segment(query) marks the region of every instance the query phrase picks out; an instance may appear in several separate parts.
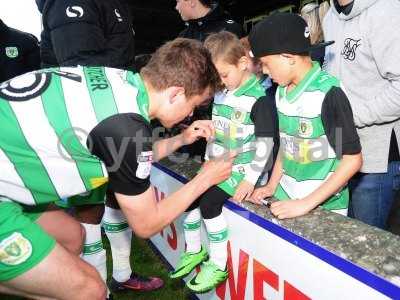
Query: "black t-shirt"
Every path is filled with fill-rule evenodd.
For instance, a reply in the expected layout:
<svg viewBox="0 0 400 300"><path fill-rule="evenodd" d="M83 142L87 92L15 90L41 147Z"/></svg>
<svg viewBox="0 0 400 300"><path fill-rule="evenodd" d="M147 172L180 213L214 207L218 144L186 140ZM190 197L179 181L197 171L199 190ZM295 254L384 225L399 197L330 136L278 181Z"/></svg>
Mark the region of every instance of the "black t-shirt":
<svg viewBox="0 0 400 300"><path fill-rule="evenodd" d="M344 155L356 154L361 152L361 146L354 122L352 110L348 99L343 90L337 87L333 87L326 95L322 105L321 116L326 135L331 146L335 151L338 158L340 158Z"/></svg>
<svg viewBox="0 0 400 300"><path fill-rule="evenodd" d="M152 131L150 126L141 115L132 113L115 115L106 119L101 122L90 132L88 140L88 148L92 149L92 153L98 157L105 163L109 176L109 188L113 191L121 194L130 195L138 195L144 193L150 186L150 172L152 160Z"/></svg>
<svg viewBox="0 0 400 300"><path fill-rule="evenodd" d="M254 124L255 136L258 137L275 137L279 133L277 113L275 102L268 97L267 96L263 96L255 102L252 108L251 112L250 117Z"/></svg>

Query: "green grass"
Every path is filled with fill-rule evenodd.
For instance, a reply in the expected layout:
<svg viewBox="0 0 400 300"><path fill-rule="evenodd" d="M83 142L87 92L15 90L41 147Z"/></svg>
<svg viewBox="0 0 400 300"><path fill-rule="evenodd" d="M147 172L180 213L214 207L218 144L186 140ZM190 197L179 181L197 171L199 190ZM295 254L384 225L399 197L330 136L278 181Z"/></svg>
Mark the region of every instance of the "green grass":
<svg viewBox="0 0 400 300"><path fill-rule="evenodd" d="M151 292L124 292L114 295L114 300L132 300L130 299L141 300L149 299L154 300L183 300L190 299L190 294L184 287L182 281L173 281L168 278L168 270L161 260L157 257L148 245L146 241L136 238L134 238L132 242L132 247L131 264L133 269L140 274L150 276L156 276L160 277L164 280L165 284L164 288ZM21 300L22 298L3 295L0 294L0 300ZM107 250L107 254L109 270L111 271L111 252ZM109 249L108 239L103 240L106 249ZM110 278L111 274L109 271L108 277Z"/></svg>

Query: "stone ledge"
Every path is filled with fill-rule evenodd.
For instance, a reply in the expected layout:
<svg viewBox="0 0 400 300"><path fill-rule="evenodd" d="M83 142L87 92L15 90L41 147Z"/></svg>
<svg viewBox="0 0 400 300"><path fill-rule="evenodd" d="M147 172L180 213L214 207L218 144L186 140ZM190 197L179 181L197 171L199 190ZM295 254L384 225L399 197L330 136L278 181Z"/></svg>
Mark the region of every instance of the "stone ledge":
<svg viewBox="0 0 400 300"><path fill-rule="evenodd" d="M400 237L388 232L365 224L356 220L318 208L304 216L292 219L284 220L279 220L273 217L266 207L257 205L244 201L241 205L248 210L286 229L348 260L361 267L386 279L396 285L400 286ZM172 162L168 159L164 159L159 163L163 166L188 179L193 178L201 165L200 163L192 160L187 160L180 162Z"/></svg>

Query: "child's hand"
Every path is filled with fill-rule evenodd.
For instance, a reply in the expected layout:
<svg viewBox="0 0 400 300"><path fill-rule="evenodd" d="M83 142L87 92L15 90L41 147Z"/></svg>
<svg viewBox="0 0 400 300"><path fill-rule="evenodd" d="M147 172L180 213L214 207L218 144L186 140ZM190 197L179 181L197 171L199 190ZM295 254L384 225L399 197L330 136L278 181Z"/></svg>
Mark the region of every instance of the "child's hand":
<svg viewBox="0 0 400 300"><path fill-rule="evenodd" d="M298 199L279 201L272 203L270 209L272 214L279 219L283 219L292 218L304 215L311 211L315 206L308 201L304 198L302 199Z"/></svg>
<svg viewBox="0 0 400 300"><path fill-rule="evenodd" d="M249 199L249 198L252 193L254 189L254 185L251 183L245 180L243 180L238 186L234 195L232 198L234 201L239 202L243 201L245 199Z"/></svg>
<svg viewBox="0 0 400 300"><path fill-rule="evenodd" d="M250 199L250 201L256 204L262 204L261 201L261 200L265 198L272 197L275 191L271 186L267 184L267 185L264 186L256 189L255 190L251 196Z"/></svg>

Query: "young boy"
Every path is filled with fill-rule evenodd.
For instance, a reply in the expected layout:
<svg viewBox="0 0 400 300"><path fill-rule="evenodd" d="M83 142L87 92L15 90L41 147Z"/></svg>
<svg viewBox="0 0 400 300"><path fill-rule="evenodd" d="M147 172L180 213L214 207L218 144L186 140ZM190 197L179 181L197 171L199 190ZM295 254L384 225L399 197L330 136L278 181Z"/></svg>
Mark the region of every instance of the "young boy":
<svg viewBox="0 0 400 300"><path fill-rule="evenodd" d="M255 26L250 33L249 38L253 55L260 58L264 70L279 86L276 96L282 152L275 164L271 178L267 185L256 190L251 197L257 202L263 198L273 196L279 200L271 205L271 212L280 219L296 217L303 215L320 205L326 209L347 215L349 195L346 186L349 179L360 169L362 162L360 141L355 128L351 107L348 100L336 78L322 71L319 65L311 60L309 52L316 47L323 47L330 43L311 46L309 29L305 21L297 14L281 13L269 17Z"/></svg>
<svg viewBox="0 0 400 300"><path fill-rule="evenodd" d="M176 268L170 275L171 278L180 278L189 274L198 264L202 263L200 272L191 280L187 282L187 287L197 293L206 292L216 287L227 278L228 274L226 267L227 257L228 226L222 212L224 201L230 198L239 202L249 198L271 152L273 146L274 126L276 118L272 115L266 118L268 112L274 112L271 108L271 102L265 99L265 90L261 85L258 78L249 71L250 59L246 57L245 49L237 37L231 33L224 31L210 35L205 42L205 47L209 50L220 77L226 89L222 92L216 94L214 98L212 117L216 132L215 139L207 143L206 161L233 149L238 152L230 178L206 191L189 209L183 223L186 244L187 248ZM205 248L201 246L201 216L206 226L209 241L210 259L206 261L208 256Z"/></svg>

